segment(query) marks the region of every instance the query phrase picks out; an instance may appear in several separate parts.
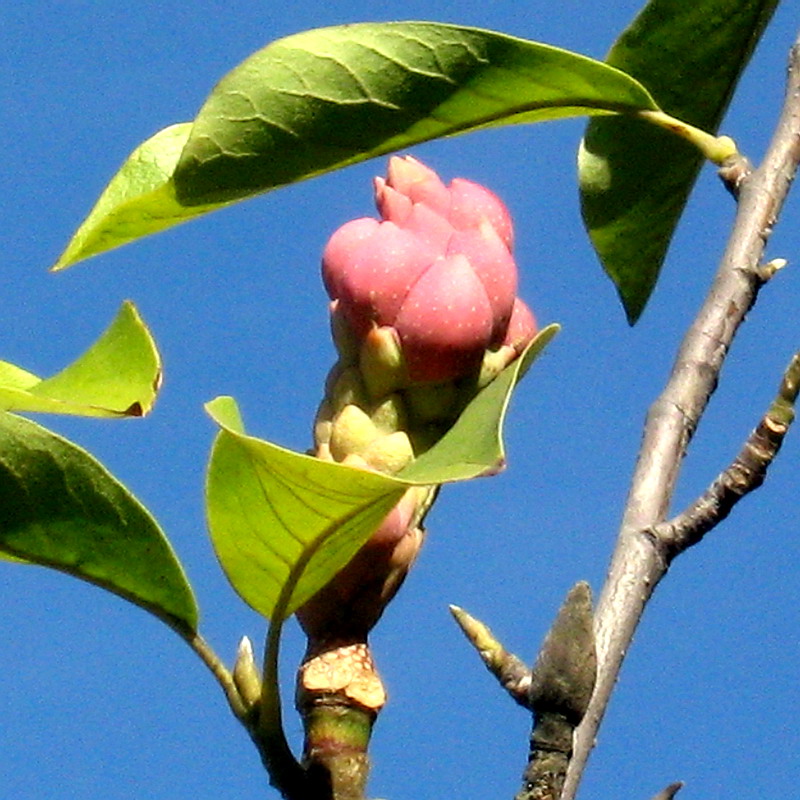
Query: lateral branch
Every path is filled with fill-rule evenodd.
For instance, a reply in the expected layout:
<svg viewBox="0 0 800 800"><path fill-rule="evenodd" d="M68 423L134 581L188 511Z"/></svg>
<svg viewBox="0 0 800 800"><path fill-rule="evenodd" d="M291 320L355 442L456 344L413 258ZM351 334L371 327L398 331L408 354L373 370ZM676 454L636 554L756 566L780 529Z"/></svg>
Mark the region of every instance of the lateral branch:
<svg viewBox="0 0 800 800"><path fill-rule="evenodd" d="M700 541L705 534L727 517L735 505L746 495L756 489L764 482L768 468L779 451L795 416L795 405L800 387L800 351L794 355L785 371L777 394L770 407L746 441L737 457L713 482L705 492L688 508L670 520L651 527L649 532L665 550L667 562Z"/></svg>

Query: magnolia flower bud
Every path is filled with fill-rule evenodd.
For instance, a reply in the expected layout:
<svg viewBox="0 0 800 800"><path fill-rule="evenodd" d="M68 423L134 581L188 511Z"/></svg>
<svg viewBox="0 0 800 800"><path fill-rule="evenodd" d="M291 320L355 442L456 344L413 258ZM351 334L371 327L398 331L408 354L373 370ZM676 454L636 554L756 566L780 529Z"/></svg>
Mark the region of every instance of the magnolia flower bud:
<svg viewBox="0 0 800 800"><path fill-rule="evenodd" d="M346 223L330 238L323 255L322 276L331 301L331 326L340 360L330 373L315 425L315 455L352 467L394 475L442 438L471 398L520 355L537 331L532 312L516 297L517 269L512 255L513 231L509 213L501 201L487 189L461 178L445 185L433 171L411 157L390 159L387 179L375 179L375 200L381 219L363 218ZM347 566L296 612L314 651L328 645L363 641L402 582L424 539L422 521L437 491L432 487L410 487Z"/></svg>
<svg viewBox="0 0 800 800"><path fill-rule="evenodd" d="M486 349L500 346L506 335L516 296L517 272L511 252L512 228L508 210L492 192L468 181L456 180L446 187L434 172L411 157L390 159L388 180L375 179L376 204L383 219L361 218L345 224L330 238L323 255L323 280L335 306L335 314L346 320L353 335L363 343L375 328L393 330L402 358L392 358L394 389L402 385L402 376L412 383L442 382L469 375L479 368ZM385 387L376 377L385 368L382 360L369 359L375 348L368 348L368 364L378 368L365 370L363 345L361 363L369 389ZM337 340L347 341L340 331ZM351 350L345 343L340 350Z"/></svg>

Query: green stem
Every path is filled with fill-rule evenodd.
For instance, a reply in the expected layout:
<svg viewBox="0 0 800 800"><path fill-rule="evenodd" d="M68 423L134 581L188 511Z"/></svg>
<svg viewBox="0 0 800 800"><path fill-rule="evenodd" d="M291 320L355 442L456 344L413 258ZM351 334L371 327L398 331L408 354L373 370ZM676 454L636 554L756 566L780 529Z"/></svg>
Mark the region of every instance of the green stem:
<svg viewBox="0 0 800 800"><path fill-rule="evenodd" d="M368 747L373 725L385 701L385 691L376 670L367 642L362 637L335 642L313 642L310 638L305 660L299 671L296 705L304 723L305 735L303 763L315 796L333 800L363 800L369 771Z"/></svg>
<svg viewBox="0 0 800 800"><path fill-rule="evenodd" d="M645 111L636 112L638 116L683 138L698 148L705 157L717 166L721 166L727 161L738 154L738 149L733 139L727 136L716 136L693 126L662 111Z"/></svg>
<svg viewBox="0 0 800 800"><path fill-rule="evenodd" d="M182 625L173 624L172 627L198 656L203 662L220 685L227 699L233 713L241 722L245 719L247 712L246 706L236 686L231 673L211 647L198 632L186 628Z"/></svg>
<svg viewBox="0 0 800 800"><path fill-rule="evenodd" d="M257 719L250 728L250 734L260 753L263 762L270 776L270 783L288 800L311 800L307 790L307 775L294 756L285 737L282 721L282 713L278 677L278 670L282 624L272 621L269 627L265 647L262 690Z"/></svg>
<svg viewBox="0 0 800 800"><path fill-rule="evenodd" d="M341 697L318 698L302 710L305 732L305 759L308 764L308 774L313 784L328 785L332 800L363 800L369 771L368 746L375 717L375 713L343 701Z"/></svg>

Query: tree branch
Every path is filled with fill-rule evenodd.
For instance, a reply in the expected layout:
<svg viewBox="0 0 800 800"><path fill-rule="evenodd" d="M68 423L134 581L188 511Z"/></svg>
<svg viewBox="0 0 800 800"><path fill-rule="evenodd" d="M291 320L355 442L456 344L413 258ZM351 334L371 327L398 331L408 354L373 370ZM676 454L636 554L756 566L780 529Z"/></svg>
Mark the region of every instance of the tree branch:
<svg viewBox="0 0 800 800"><path fill-rule="evenodd" d="M778 394L769 409L744 444L741 451L731 465L719 475L711 485L691 506L668 522L661 523L650 529L650 533L664 549L668 563L685 550L700 541L705 534L726 518L738 501L763 484L768 469L781 447L786 434L795 416L794 406L800 386L800 351L794 357L785 371Z"/></svg>
<svg viewBox="0 0 800 800"><path fill-rule="evenodd" d="M767 276L760 266L765 244L776 221L800 159L800 39L791 50L787 91L780 119L764 161L756 171L740 177L738 210L731 237L707 298L682 343L666 387L648 412L642 445L609 573L599 601L595 622L599 665L595 692L587 714L576 731L573 756L561 800L573 799L629 644L651 594L666 571L669 562L649 531L665 519L683 456L717 382L722 364L737 330Z"/></svg>

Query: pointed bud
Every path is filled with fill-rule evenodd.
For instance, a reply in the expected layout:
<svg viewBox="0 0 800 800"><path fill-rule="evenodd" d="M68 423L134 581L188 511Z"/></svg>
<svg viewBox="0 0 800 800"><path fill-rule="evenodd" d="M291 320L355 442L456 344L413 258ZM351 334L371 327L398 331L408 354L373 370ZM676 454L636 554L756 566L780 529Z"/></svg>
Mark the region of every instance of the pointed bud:
<svg viewBox="0 0 800 800"><path fill-rule="evenodd" d="M551 628L546 636L533 668L530 692L531 704L535 712L561 715L573 725L579 724L587 709L594 689L597 667L597 658L594 632L591 590L586 582L580 580L569 592Z"/></svg>
<svg viewBox="0 0 800 800"><path fill-rule="evenodd" d="M330 314L331 334L339 356L340 363L345 366L351 365L357 362L359 342L353 330L341 310L338 299L330 303Z"/></svg>
<svg viewBox="0 0 800 800"><path fill-rule="evenodd" d="M380 327L371 329L364 339L360 352L359 363L361 374L369 394L373 399L379 400L407 383L404 355L395 329L390 327Z"/></svg>
<svg viewBox="0 0 800 800"><path fill-rule="evenodd" d="M387 172L388 176L387 184L398 193L407 197L412 203L425 205L446 217L450 209L451 202L450 193L435 171L431 169L412 156L400 157L395 156L390 158ZM377 198L379 210L383 213L380 198Z"/></svg>
<svg viewBox="0 0 800 800"><path fill-rule="evenodd" d="M512 362L517 358L518 354L516 350L510 345L504 345L496 350L487 350L484 356L476 385L476 389L482 389L490 383ZM471 386L470 391L474 392Z"/></svg>
<svg viewBox="0 0 800 800"><path fill-rule="evenodd" d="M261 680L259 671L255 663L252 644L246 635L241 640L238 647L236 660L232 676L235 685L248 711L259 702L261 694Z"/></svg>

